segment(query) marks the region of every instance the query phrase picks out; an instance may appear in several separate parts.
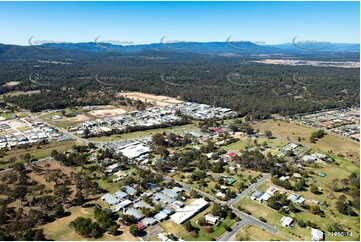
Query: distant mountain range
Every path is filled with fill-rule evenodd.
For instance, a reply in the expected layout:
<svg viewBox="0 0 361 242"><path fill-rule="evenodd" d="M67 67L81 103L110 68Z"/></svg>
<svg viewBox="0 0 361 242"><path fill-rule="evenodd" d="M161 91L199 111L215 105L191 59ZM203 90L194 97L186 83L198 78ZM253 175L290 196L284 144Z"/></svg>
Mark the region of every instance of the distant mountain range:
<svg viewBox="0 0 361 242"><path fill-rule="evenodd" d="M355 52L360 52L360 44L331 43L319 44L298 44L289 43L273 45L260 45L249 42L233 42L191 42L169 43L159 43L136 45L118 45L99 42L71 43L54 43L30 46L17 46L21 48L33 47L44 50L61 49L75 50L97 52L117 51L133 53L147 51L171 51L180 52L203 53L267 53L288 52L292 53L297 52L307 52L312 51L323 52L332 51ZM3 49L15 45L6 45L0 44L0 48Z"/></svg>
<svg viewBox="0 0 361 242"><path fill-rule="evenodd" d="M0 59L8 59L57 58L84 58L105 57L111 55L142 56L180 58L191 58L202 55L207 55L224 57L257 58L269 58L271 55L274 58L294 58L320 60L328 60L359 61L360 44L323 44L325 45L316 44L296 45L291 43L275 45L259 45L248 42L236 43L238 42L200 42L178 43L158 43L138 45L117 45L105 43L88 42L86 43L65 43L47 44L28 46L10 45L0 44Z"/></svg>

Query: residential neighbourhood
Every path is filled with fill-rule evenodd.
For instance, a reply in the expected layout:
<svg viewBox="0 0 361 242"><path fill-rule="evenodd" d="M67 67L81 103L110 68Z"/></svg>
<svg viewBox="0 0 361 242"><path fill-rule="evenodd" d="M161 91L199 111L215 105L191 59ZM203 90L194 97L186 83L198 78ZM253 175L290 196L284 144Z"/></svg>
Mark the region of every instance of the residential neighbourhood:
<svg viewBox="0 0 361 242"><path fill-rule="evenodd" d="M0 129L1 133L7 133L5 134L0 134L0 148L12 148L23 145L31 145L35 143L43 142L56 141L64 141L71 140L71 138L59 132L53 128L45 124L40 122L36 122L29 118L17 118L13 119L0 121Z"/></svg>
<svg viewBox="0 0 361 242"><path fill-rule="evenodd" d="M112 130L118 130L118 132L126 132L135 127L147 127L149 128L161 125L171 126L173 124L181 121L181 116L187 116L197 120L202 120L214 118L220 119L236 117L238 114L230 109L225 108L213 107L209 105L186 102L182 102L182 103L163 106L157 106L149 108L143 111L134 111L127 114L99 119L92 121L86 121L76 126L67 128L72 132L82 137L87 136L97 136L103 134L109 134L115 132Z"/></svg>
<svg viewBox="0 0 361 242"><path fill-rule="evenodd" d="M300 116L298 116L292 121L308 126L320 128L324 128L330 131L343 136L359 141L360 139L360 107L354 108L335 110L322 111L311 114Z"/></svg>
<svg viewBox="0 0 361 242"><path fill-rule="evenodd" d="M98 182L104 190L95 201L95 206L117 217L116 224L123 224L128 232L133 223L138 231L134 236L143 240L160 240L164 241L200 239L235 239L249 235L246 228L257 225L265 231L270 239L276 236L283 240L292 240L298 238L317 241L332 239L329 226L343 226L325 222L326 226L307 219L307 214L327 219L323 214L328 213L328 204L323 195L328 199L338 186L329 167L340 164L340 158L327 150L315 150L302 140L279 139L276 133L253 129L251 124L237 118L238 114L228 109L193 103L182 102L163 106L155 106L142 111L136 111L116 116L110 116L92 121L85 121L76 126L69 128L69 133L40 116L32 117L16 117L1 121L1 147L10 150L26 145L73 140L82 141L85 137L82 132L98 135L99 128L111 135L113 128L125 131L130 127L142 126L153 128L165 123L168 128L176 122L187 116L198 123L192 129L174 133L170 129L162 133L141 136L137 138L121 139L109 142L94 142L93 148L85 150L87 166L101 169L102 178ZM320 120L318 115L310 115L301 118L299 125L327 129L327 126L316 126L304 120ZM356 111L342 110L337 117L344 124ZM334 120L336 111L318 114L333 124L341 122ZM47 110L55 122L62 119L60 110ZM83 153L74 147L65 152L66 158ZM272 164L272 166L258 167L253 165L263 160ZM33 161L33 167L41 166L47 162L45 158L45 163ZM331 189L324 185L323 179L334 185ZM332 132L336 132L344 126L337 126ZM58 156L53 156L54 162L60 162ZM227 212L222 214L222 208Z"/></svg>
<svg viewBox="0 0 361 242"><path fill-rule="evenodd" d="M179 119L174 110L180 110L185 116L198 110L200 116L192 117L199 121L198 128L177 133L167 132L138 138L96 143L89 149L74 148L64 153L69 157L74 155L87 154L87 166L101 169L102 178L98 182L104 190L95 201L95 206L99 209L109 212L117 217L116 223L123 224L130 231L130 224L134 224L138 232L136 237L146 240L189 240L196 237L205 239L211 237L220 240L227 238L235 239L248 233L242 229L257 223L271 239L278 233L280 238L290 240L301 237L307 240L323 240L331 238L327 227L308 220L304 216L309 213L313 216L322 216L329 208L323 194L330 189L321 180L333 179L328 167L339 163L339 158L327 152L310 149L309 145L303 142L279 139L275 134L270 136L259 130L250 129L249 124L237 121L237 114L225 109L218 108L211 112L201 112L211 108L192 103L182 103L133 113L126 118L130 119L149 120L147 115L157 115L163 120ZM1 128L5 131L14 131L2 139L6 149L29 143L60 141L67 136L45 122L33 121L29 118L18 118L3 122ZM79 126L91 130L101 124L99 120L93 122L87 121ZM264 160L273 166L258 167L254 165ZM224 116L212 116L217 113L225 112ZM206 124L213 117L216 121ZM54 155L55 162L62 162ZM175 232L173 228L177 228L182 232ZM277 219L273 223L272 215ZM43 165L35 162L35 166ZM314 167L314 174L310 173ZM225 122L218 119L229 120Z"/></svg>

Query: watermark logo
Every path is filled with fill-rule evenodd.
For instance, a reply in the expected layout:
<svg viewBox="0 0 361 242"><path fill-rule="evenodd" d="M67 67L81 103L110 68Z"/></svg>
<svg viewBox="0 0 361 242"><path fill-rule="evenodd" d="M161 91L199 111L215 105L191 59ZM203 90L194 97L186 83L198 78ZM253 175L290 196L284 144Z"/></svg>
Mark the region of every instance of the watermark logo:
<svg viewBox="0 0 361 242"><path fill-rule="evenodd" d="M62 41L44 40L35 40L33 36L28 39L28 41L29 45L35 48L42 50L56 50L60 48L58 47L47 47L43 45L51 45L69 43L69 42Z"/></svg>
<svg viewBox="0 0 361 242"><path fill-rule="evenodd" d="M162 80L165 84L180 87L189 87L194 85L193 81L197 81L200 79L195 77L190 76L174 75L164 73L160 76L161 82Z"/></svg>
<svg viewBox="0 0 361 242"><path fill-rule="evenodd" d="M120 83L126 81L132 81L135 79L131 77L117 77L113 76L111 77L107 76L103 76L99 73L97 73L94 77L95 81L101 84L102 85L110 87L115 87L120 86Z"/></svg>
<svg viewBox="0 0 361 242"><path fill-rule="evenodd" d="M168 40L167 41L166 36L163 36L160 41L160 44L166 48L169 49L179 51L183 51L190 50L195 48L195 42L191 42L182 40Z"/></svg>
<svg viewBox="0 0 361 242"><path fill-rule="evenodd" d="M41 86L45 86L49 87L51 86L55 86L55 84L53 84L49 83L49 80L45 80L49 78L45 78L42 74L36 73L31 73L28 78L30 82L32 82L34 84Z"/></svg>
<svg viewBox="0 0 361 242"><path fill-rule="evenodd" d="M295 36L292 40L292 44L297 48L304 50L313 51L326 49L328 44L329 45L332 43L330 41L326 41L308 40L297 40L298 36Z"/></svg>
<svg viewBox="0 0 361 242"><path fill-rule="evenodd" d="M97 36L94 41L96 45L96 47L101 48L99 49L104 49L108 51L114 51L118 50L119 46L134 46L134 41L130 41L112 40L100 40L100 36Z"/></svg>
<svg viewBox="0 0 361 242"><path fill-rule="evenodd" d="M264 41L258 41L242 40L234 41L236 40L231 40L232 36L229 36L226 40L226 44L232 48L235 49L244 51L245 50L252 50L256 49L260 47L260 45L264 45L267 43Z"/></svg>
<svg viewBox="0 0 361 242"><path fill-rule="evenodd" d="M247 75L241 74L237 72L230 72L232 73L228 73L226 76L227 81L235 85L245 87L252 85L255 81L254 81L252 76L251 75Z"/></svg>
<svg viewBox="0 0 361 242"><path fill-rule="evenodd" d="M307 76L303 76L299 75L299 72L296 72L292 77L293 81L298 84L304 86L315 86L315 84L308 83L311 81L312 77Z"/></svg>

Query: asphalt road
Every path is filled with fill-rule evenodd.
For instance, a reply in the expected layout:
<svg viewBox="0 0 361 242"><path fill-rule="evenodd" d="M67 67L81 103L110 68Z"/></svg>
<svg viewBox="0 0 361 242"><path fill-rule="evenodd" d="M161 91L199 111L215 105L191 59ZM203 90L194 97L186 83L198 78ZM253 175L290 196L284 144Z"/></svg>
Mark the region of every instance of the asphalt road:
<svg viewBox="0 0 361 242"><path fill-rule="evenodd" d="M243 212L233 206L233 204L238 202L242 197L246 196L249 192L271 176L271 174L267 173L255 183L246 189L240 194L235 198L226 202L220 200L207 193L204 192L198 189L195 189L181 182L177 181L182 187L186 192L190 192L193 189L197 191L201 195L204 197L208 197L211 201L219 203L224 205L228 205L231 210L238 216L241 218L241 221L237 223L232 229L232 231L226 233L217 239L219 241L226 241L236 234L238 230L240 230L244 225L251 224L255 225L273 234L278 233L278 229L267 224L254 217ZM170 182L172 179L167 176L163 176L166 181Z"/></svg>

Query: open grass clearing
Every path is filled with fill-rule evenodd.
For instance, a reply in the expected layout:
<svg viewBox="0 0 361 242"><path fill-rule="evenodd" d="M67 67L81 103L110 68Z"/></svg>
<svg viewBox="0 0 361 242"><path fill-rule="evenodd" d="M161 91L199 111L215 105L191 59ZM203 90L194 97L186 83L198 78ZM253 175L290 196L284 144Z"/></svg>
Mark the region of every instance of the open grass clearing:
<svg viewBox="0 0 361 242"><path fill-rule="evenodd" d="M360 149L360 145L356 142L332 134L328 134L324 137L318 140L315 144L308 141L312 132L316 131L319 129L307 127L293 123L289 123L282 121L278 121L268 120L264 121L257 122L252 126L256 129L260 129L260 132L264 132L268 130L272 131L273 135L283 140L289 140L293 142L298 142L298 137L304 138L305 140L301 142L305 144L315 150L321 150L325 152L331 151L335 154L342 154L349 157L355 164L359 165Z"/></svg>
<svg viewBox="0 0 361 242"><path fill-rule="evenodd" d="M242 238L245 238L245 236L248 236L250 240L259 241L266 241L277 240L281 241L285 239L281 236L276 234L272 234L262 229L257 226L253 225L245 225L241 230L240 234L242 234L242 237L240 237L237 233L236 239L238 240Z"/></svg>
<svg viewBox="0 0 361 242"><path fill-rule="evenodd" d="M118 140L131 139L145 137L153 135L153 134L167 132L181 133L181 132L197 128L196 124L188 124L186 125L178 126L163 128L157 129L153 129L142 131L133 132L129 133L112 135L108 136L98 137L89 138L90 141L104 141L102 142Z"/></svg>
<svg viewBox="0 0 361 242"><path fill-rule="evenodd" d="M47 239L59 241L78 241L83 240L100 241L104 240L115 241L138 241L139 239L131 235L127 227L122 227L118 230L122 232L119 236L114 236L106 233L100 238L95 239L93 238L84 238L78 234L74 230L69 227L70 222L79 217L91 218L90 219L94 220L94 208L74 207L66 211L72 212L70 216L64 217L53 222L40 227L43 229Z"/></svg>
<svg viewBox="0 0 361 242"><path fill-rule="evenodd" d="M5 169L12 165L11 159L16 158L17 161L21 161L19 157L28 153L36 159L39 159L44 158L50 156L50 155L53 150L57 150L59 152L63 152L70 149L75 145L76 145L80 144L76 141L61 141L63 142L55 141L51 142L51 143L39 146L42 148L38 149L36 145L33 146L29 148L25 149L16 148L8 151L5 154L0 160L1 160L0 167L1 168Z"/></svg>

